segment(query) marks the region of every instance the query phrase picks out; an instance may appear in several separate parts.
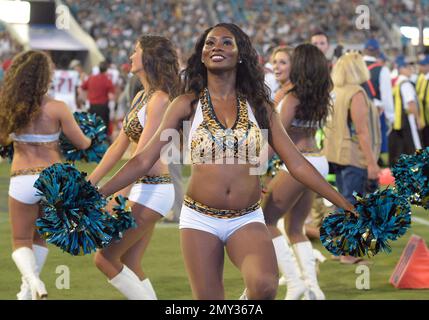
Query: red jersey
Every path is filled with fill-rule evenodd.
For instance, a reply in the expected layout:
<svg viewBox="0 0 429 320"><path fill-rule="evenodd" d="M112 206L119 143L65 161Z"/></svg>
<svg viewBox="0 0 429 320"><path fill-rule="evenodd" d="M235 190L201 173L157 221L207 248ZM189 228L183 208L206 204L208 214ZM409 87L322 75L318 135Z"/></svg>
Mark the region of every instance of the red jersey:
<svg viewBox="0 0 429 320"><path fill-rule="evenodd" d="M108 93L114 93L115 91L114 87L111 81L105 73L101 73L96 75L90 76L81 86L83 90L88 91L88 99L91 105L96 105L107 104L109 99L108 98Z"/></svg>

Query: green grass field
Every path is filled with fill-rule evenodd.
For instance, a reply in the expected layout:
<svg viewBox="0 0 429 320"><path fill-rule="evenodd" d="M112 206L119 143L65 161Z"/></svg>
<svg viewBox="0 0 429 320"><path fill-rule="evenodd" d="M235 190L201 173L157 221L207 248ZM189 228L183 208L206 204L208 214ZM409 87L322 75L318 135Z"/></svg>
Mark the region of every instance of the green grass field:
<svg viewBox="0 0 429 320"><path fill-rule="evenodd" d="M410 231L402 238L392 244L392 253L386 254L382 253L371 259L373 263L370 267L370 290L356 290L356 279L360 275L356 273L356 266L350 265L343 265L329 259L320 266L319 282L322 289L329 300L388 299L429 299L429 290L398 290L389 284L389 279L399 259L403 249L412 234L417 234L429 242L429 226L414 222ZM50 250L47 261L41 276L47 287L50 299L79 299L83 300L94 299L124 299L122 295L107 283L106 279L96 268L92 262L93 255L74 257L53 246L49 246ZM180 250L178 224L159 223L143 261L143 267L153 284L159 299L179 300L192 298ZM0 166L0 299L5 300L17 299L15 295L19 289L20 275L11 258L11 238L7 204L7 194L9 179L9 164L2 162ZM224 276L224 283L227 299L237 299L243 291L243 284L240 274L226 257ZM61 266L67 266L70 271L70 289L57 289L56 282L62 274L56 272L61 270ZM414 215L429 221L429 213L422 210L414 210ZM319 242L314 244L328 259L330 255ZM286 291L285 287L279 287L277 299L283 299ZM93 166L81 165L80 168L88 172Z"/></svg>

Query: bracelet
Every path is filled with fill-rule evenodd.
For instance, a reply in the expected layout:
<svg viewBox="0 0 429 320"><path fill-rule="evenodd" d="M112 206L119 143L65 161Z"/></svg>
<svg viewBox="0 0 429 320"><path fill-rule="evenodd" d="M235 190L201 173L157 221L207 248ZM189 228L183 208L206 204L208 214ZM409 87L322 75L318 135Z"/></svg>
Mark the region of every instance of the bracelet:
<svg viewBox="0 0 429 320"><path fill-rule="evenodd" d="M100 191L100 187L97 185L94 186L98 193L103 197L109 202L113 199L114 195L106 196L101 192Z"/></svg>

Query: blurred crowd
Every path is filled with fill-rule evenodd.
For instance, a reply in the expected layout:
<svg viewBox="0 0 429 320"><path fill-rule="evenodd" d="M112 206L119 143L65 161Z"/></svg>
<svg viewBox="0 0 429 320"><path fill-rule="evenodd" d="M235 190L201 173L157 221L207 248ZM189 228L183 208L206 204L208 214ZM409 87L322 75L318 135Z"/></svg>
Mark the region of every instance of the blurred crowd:
<svg viewBox="0 0 429 320"><path fill-rule="evenodd" d="M144 33L161 34L171 39L185 56L193 47L200 32L209 27L207 12L202 6L201 1L197 0L150 0L146 1L134 0L66 0L65 3L69 6L72 13L83 28L87 32L93 37L104 56L117 65L129 62L129 57L137 37Z"/></svg>
<svg viewBox="0 0 429 320"><path fill-rule="evenodd" d="M123 0L64 0L81 27L92 36L106 60L111 61L118 69L125 68L137 37L143 33L161 34L171 39L178 49L181 64L184 64L201 31L217 21L232 22L238 24L251 38L254 45L261 57L267 59L270 50L275 46L281 44L295 45L304 41L317 30L323 30L329 37L331 43L361 44L368 38L377 38L383 48L387 43L387 39L373 14L371 17L371 31L362 31L355 28L356 7L364 3L357 0L346 1L340 0L292 0L288 1L278 0L223 0L207 2L199 0ZM411 0L370 0L364 2L372 5L388 24L400 24L415 25L415 3ZM5 61L13 52L21 50L4 31L0 24L0 62ZM422 0L423 8L429 8L429 0Z"/></svg>
<svg viewBox="0 0 429 320"><path fill-rule="evenodd" d="M217 13L219 20L236 23L248 33L260 54L265 55L273 45L282 44L295 45L308 39L311 34L318 30L324 30L332 42L340 43L345 42L353 44L363 43L369 36L378 38L383 44L387 41L375 20L371 16L371 32L364 32L355 28L356 7L362 4L362 1L348 1L334 0L324 1L314 0L270 1L254 0L222 1L214 2L214 8Z"/></svg>
<svg viewBox="0 0 429 320"><path fill-rule="evenodd" d="M5 26L0 20L0 85L4 77L4 73L7 69L11 63L12 59L14 55L22 50L22 46L16 41L15 41L7 31Z"/></svg>
<svg viewBox="0 0 429 320"><path fill-rule="evenodd" d="M376 4L377 11L381 14L388 24L392 24L394 23L398 25L417 26L417 21L415 17L416 9L416 2L413 0L378 0L373 2ZM427 12L429 8L429 0L422 0L421 3L423 12ZM426 25L429 21L427 15L423 14L424 22Z"/></svg>
<svg viewBox="0 0 429 320"><path fill-rule="evenodd" d="M127 62L129 53L137 36L143 33L159 33L171 39L178 47L184 60L192 48L199 33L210 25L210 19L235 23L248 33L259 53L263 56L272 45L280 43L297 44L307 39L315 30L323 29L334 42L362 43L369 35L361 30L357 30L354 26L356 14L355 9L362 2L355 0L350 1L332 0L327 1L315 0L270 1L254 0L227 0L213 1L211 8L204 1L196 0L167 0L153 1L127 0L123 1L115 0L99 1L101 0L81 1L67 0L65 1L80 24L95 40L98 46L104 55L118 65ZM393 12L401 12L401 16L406 16L406 11L402 11L402 1L393 1L392 5L384 6L383 1L372 1L382 10L392 7ZM371 36L377 37L383 45L386 40L375 20L371 18ZM138 6L142 10L132 10Z"/></svg>

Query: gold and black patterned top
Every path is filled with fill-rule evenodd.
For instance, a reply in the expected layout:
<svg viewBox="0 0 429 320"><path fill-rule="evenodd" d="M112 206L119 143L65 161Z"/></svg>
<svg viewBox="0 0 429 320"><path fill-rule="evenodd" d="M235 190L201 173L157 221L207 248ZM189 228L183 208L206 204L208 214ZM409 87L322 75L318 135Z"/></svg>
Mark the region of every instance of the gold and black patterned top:
<svg viewBox="0 0 429 320"><path fill-rule="evenodd" d="M239 164L258 164L263 142L262 132L259 127L251 109L244 97L238 95L237 102L237 120L231 128L225 128L217 118L210 99L210 95L207 87L200 96L199 102L190 132L189 142L190 144L191 160L193 164L224 163L225 159L237 159Z"/></svg>
<svg viewBox="0 0 429 320"><path fill-rule="evenodd" d="M154 92L155 91L150 90L147 94L141 92L140 96L131 108L125 117L123 121L123 128L124 132L130 140L131 142L138 143L140 137L143 131L144 123L146 116L146 109L147 103L150 99Z"/></svg>

